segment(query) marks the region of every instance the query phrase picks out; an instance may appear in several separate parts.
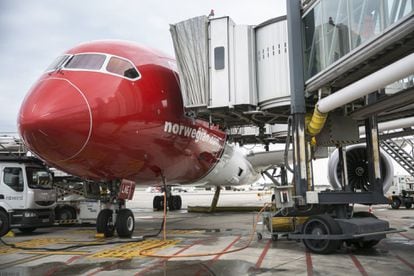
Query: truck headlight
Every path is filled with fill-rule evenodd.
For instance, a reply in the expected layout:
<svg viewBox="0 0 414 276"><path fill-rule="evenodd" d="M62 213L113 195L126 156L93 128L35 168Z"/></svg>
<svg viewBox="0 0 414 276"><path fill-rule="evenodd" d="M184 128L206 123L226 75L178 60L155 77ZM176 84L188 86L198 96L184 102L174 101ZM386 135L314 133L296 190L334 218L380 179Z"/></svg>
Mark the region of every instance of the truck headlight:
<svg viewBox="0 0 414 276"><path fill-rule="evenodd" d="M24 213L24 217L36 217L37 215L35 212L27 211Z"/></svg>

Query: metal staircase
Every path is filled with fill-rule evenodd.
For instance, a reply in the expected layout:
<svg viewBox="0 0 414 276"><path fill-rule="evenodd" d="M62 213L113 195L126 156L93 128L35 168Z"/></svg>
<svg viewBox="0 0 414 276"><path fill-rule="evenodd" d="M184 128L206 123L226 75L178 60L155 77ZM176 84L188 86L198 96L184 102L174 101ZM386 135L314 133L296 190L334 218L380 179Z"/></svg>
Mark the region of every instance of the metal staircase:
<svg viewBox="0 0 414 276"><path fill-rule="evenodd" d="M414 145L412 139L399 137L400 138L388 139L382 140L380 145L382 149L388 153L390 157L391 157L403 168L411 175L414 176L414 160L413 156L414 150ZM406 151L409 149L409 152Z"/></svg>

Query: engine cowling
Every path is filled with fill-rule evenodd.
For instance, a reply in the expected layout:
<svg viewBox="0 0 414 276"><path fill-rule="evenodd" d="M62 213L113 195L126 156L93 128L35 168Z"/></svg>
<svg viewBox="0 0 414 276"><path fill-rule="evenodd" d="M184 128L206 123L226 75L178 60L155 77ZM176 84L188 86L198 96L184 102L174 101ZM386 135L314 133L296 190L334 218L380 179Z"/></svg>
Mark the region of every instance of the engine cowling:
<svg viewBox="0 0 414 276"><path fill-rule="evenodd" d="M346 151L348 178L349 185L354 189L367 191L370 185L368 175L368 161L366 155L366 145L362 144L347 146ZM328 178L331 185L334 189L341 189L341 183L342 173L339 164L339 153L337 149L329 156L328 167ZM393 165L390 157L380 149L380 155L381 177L383 184L383 188L384 194L388 191L392 184L394 173Z"/></svg>
<svg viewBox="0 0 414 276"><path fill-rule="evenodd" d="M202 179L197 182L202 183L205 185L217 186L222 185L224 186L229 185L229 186L250 184L254 182L259 179L260 175L254 170L252 166L243 153L239 148L235 146L230 144L226 144L224 150L223 154L219 161L211 171Z"/></svg>

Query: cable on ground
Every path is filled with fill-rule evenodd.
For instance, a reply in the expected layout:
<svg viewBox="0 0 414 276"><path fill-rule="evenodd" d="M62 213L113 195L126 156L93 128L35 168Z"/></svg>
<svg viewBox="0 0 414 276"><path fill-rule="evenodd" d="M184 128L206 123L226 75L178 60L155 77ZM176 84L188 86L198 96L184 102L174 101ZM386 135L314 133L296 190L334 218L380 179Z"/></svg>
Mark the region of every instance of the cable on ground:
<svg viewBox="0 0 414 276"><path fill-rule="evenodd" d="M265 211L266 208L272 205L272 203L266 203L263 207L258 213L254 222L253 225L252 231L246 244L240 248L235 249L226 251L224 250L217 252L206 252L190 254L168 255L153 254L146 252L163 246L167 244L166 239L166 217L167 213L164 210L164 218L165 216L164 223L164 242L148 248L144 249L139 252L140 255L148 257L167 258L193 257L211 256L227 254L236 252L241 251L249 247L253 239L256 232L257 223L261 214ZM166 198L164 198L164 207L166 202Z"/></svg>

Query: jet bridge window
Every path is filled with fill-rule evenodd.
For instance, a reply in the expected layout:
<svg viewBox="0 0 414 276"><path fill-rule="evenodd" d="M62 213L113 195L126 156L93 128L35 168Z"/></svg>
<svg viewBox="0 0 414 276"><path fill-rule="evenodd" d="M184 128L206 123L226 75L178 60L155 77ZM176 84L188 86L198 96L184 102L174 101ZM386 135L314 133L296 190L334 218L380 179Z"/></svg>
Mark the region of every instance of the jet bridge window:
<svg viewBox="0 0 414 276"><path fill-rule="evenodd" d="M98 70L100 70L106 58L106 56L101 54L77 54L79 55L75 55L65 64L64 68L75 69Z"/></svg>
<svg viewBox="0 0 414 276"><path fill-rule="evenodd" d="M19 192L23 191L24 187L23 175L22 170L23 169L19 168L5 167L3 171L3 183L7 185L14 190Z"/></svg>
<svg viewBox="0 0 414 276"><path fill-rule="evenodd" d="M215 70L220 70L225 68L225 48L223 47L218 47L214 48L214 58Z"/></svg>
<svg viewBox="0 0 414 276"><path fill-rule="evenodd" d="M111 57L106 68L107 71L130 79L136 79L140 76L138 72L133 65L129 61L116 57Z"/></svg>

